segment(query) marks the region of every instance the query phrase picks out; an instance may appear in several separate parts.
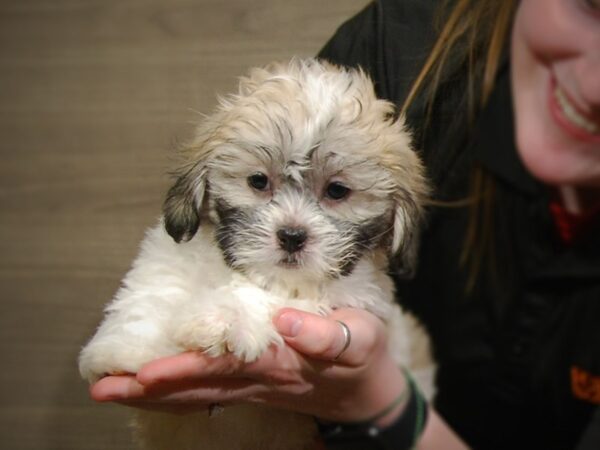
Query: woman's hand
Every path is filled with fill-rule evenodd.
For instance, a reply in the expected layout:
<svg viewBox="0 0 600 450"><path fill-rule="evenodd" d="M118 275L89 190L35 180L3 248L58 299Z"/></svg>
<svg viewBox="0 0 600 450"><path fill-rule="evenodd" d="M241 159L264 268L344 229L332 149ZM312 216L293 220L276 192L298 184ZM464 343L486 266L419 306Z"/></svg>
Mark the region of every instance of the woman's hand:
<svg viewBox="0 0 600 450"><path fill-rule="evenodd" d="M134 376L110 376L102 379L91 387L91 397L98 401L114 401L137 407L183 413L203 409L212 404L228 405L242 402L263 403L278 408L309 414L326 420L341 421L361 421L381 411L405 389L403 374L395 365L387 351L387 335L383 323L373 315L362 310L344 309L336 310L327 318L291 309L282 309L274 319L274 324L287 343L284 347L272 346L255 362L243 363L231 355L212 358L200 352L190 352L154 361L146 365ZM351 332L351 343L338 359L333 361L345 345L344 331L337 320L345 322ZM392 420L400 411L390 413L388 420Z"/></svg>

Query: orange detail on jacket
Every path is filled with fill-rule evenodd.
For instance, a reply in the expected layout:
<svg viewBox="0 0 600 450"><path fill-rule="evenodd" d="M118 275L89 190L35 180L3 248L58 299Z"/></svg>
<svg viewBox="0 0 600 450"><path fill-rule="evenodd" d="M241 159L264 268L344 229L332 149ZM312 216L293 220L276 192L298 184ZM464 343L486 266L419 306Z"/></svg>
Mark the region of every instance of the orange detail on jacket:
<svg viewBox="0 0 600 450"><path fill-rule="evenodd" d="M574 396L582 400L596 404L600 404L600 376L594 375L574 365L571 369L571 385Z"/></svg>

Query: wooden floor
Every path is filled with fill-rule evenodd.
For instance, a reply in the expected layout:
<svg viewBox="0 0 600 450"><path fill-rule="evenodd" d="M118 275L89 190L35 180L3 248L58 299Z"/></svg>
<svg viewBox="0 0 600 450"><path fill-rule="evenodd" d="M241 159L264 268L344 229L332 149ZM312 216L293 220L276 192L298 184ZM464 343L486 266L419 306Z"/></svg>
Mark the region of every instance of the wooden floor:
<svg viewBox="0 0 600 450"><path fill-rule="evenodd" d="M156 221L168 182L169 154L178 141L188 137L199 112L209 112L215 104L215 93L227 93L248 67L296 55L313 56L342 21L365 6L366 0L4 0L0 1L0 351L0 450L99 450L131 448L125 424L127 415L124 407L94 404L88 398L86 384L78 378L76 356L100 319L103 304L112 296L135 254L145 228Z"/></svg>

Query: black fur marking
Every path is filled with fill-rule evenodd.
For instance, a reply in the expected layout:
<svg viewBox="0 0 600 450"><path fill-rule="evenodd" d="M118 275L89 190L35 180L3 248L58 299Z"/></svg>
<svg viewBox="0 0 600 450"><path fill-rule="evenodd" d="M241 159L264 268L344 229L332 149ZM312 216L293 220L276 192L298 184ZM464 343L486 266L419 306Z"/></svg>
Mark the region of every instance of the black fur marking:
<svg viewBox="0 0 600 450"><path fill-rule="evenodd" d="M353 238L354 244L348 254L344 259L344 262L340 268L340 276L347 276L351 274L359 260L364 254L384 245L389 241L392 228L392 219L389 214L384 214L361 224L353 229Z"/></svg>
<svg viewBox="0 0 600 450"><path fill-rule="evenodd" d="M198 212L194 203L193 190L191 187L191 178L190 171L179 177L176 182L169 190L163 205L164 223L167 232L178 244L182 241L188 241L194 236L198 229L200 224L200 217Z"/></svg>
<svg viewBox="0 0 600 450"><path fill-rule="evenodd" d="M236 258L235 253L236 242L234 238L238 233L247 227L248 221L248 215L240 208L236 208L229 205L225 202L221 200L216 200L215 209L218 215L219 219L215 232L217 243L224 257L226 264L231 267L236 266Z"/></svg>

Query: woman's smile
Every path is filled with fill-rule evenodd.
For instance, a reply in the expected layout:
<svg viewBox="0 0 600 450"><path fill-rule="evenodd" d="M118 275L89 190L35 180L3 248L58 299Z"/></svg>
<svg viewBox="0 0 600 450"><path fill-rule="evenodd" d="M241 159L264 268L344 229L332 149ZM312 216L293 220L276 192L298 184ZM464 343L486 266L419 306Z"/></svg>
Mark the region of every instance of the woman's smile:
<svg viewBox="0 0 600 450"><path fill-rule="evenodd" d="M562 87L557 82L555 78L551 78L549 101L552 116L565 131L577 139L584 140L590 142L600 142L600 120L586 113L576 104Z"/></svg>

